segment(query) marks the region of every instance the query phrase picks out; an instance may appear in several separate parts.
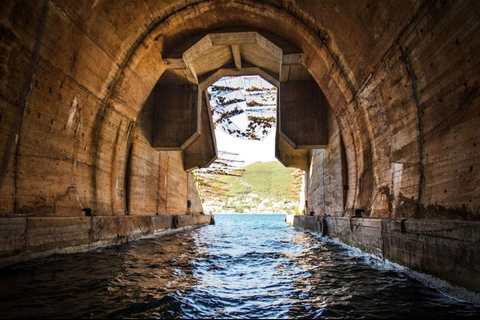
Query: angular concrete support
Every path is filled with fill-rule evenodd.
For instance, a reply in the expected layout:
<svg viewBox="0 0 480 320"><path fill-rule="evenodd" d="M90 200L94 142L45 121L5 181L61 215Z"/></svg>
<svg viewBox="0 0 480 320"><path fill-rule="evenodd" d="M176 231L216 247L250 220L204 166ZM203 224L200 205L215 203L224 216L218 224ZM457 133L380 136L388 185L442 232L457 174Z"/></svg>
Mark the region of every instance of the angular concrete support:
<svg viewBox="0 0 480 320"><path fill-rule="evenodd" d="M159 85L154 88L155 106L152 145L155 149L163 151L168 150L184 150L196 140L200 135L200 107L198 103L198 85Z"/></svg>
<svg viewBox="0 0 480 320"><path fill-rule="evenodd" d="M184 168L186 172L201 167L207 167L217 159L217 153L216 140L213 125L211 112L206 98L203 93L199 98L201 110L200 136L190 145L184 150Z"/></svg>
<svg viewBox="0 0 480 320"><path fill-rule="evenodd" d="M278 128L277 133L275 141L275 156L284 166L297 168L306 171L308 171L310 163L310 157L309 150L305 149L294 149L283 137L278 134Z"/></svg>
<svg viewBox="0 0 480 320"><path fill-rule="evenodd" d="M278 88L279 87L279 83L276 77L268 72L259 67L243 67L242 69L230 68L223 68L219 69L212 73L200 78L200 82L199 87L200 91L204 91L210 86L212 85L219 79L226 76L232 76L253 75L257 75L261 77Z"/></svg>
<svg viewBox="0 0 480 320"><path fill-rule="evenodd" d="M199 194L193 173L189 172L187 175L187 184L188 182L187 191L187 214L190 215L195 215L199 214L200 215L204 213L204 207L203 209L202 201Z"/></svg>
<svg viewBox="0 0 480 320"><path fill-rule="evenodd" d="M241 59L240 46L238 45L231 45L232 54L234 58L235 65L237 69L242 69L242 63Z"/></svg>
<svg viewBox="0 0 480 320"><path fill-rule="evenodd" d="M282 61L284 57L282 49L259 33L255 32L230 32L226 33L213 33L205 36L183 52L182 58L176 57L163 57L163 61L166 67L171 70L186 70L185 75L192 76L194 83L199 83L213 71L233 64L236 71L240 70L248 65L262 68L278 79L281 71ZM298 57L286 57L287 64L298 62Z"/></svg>
<svg viewBox="0 0 480 320"><path fill-rule="evenodd" d="M325 148L328 143L327 120L327 116L328 102L315 81L281 82L280 86L279 113L278 123L280 136L286 141L295 149L308 149Z"/></svg>

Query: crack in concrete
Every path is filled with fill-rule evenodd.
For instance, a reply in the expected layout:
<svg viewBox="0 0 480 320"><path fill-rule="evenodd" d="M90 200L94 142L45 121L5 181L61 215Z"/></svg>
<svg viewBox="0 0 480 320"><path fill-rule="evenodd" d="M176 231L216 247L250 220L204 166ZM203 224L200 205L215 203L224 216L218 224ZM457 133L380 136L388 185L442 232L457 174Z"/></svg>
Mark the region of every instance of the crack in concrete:
<svg viewBox="0 0 480 320"><path fill-rule="evenodd" d="M424 161L425 153L424 114L424 105L421 104L419 88L418 87L418 79L416 75L411 62L409 58L405 49L399 44L398 45L402 58L406 67L408 76L409 76L413 93L413 97L417 108L417 120L418 136L419 160L419 174L420 178L418 192L418 198L416 207L414 215L414 218L419 218L422 216L423 208L422 204L425 185L425 165Z"/></svg>
<svg viewBox="0 0 480 320"><path fill-rule="evenodd" d="M110 181L111 201L110 205L111 207L111 211L114 216L115 212L115 205L118 192L117 188L116 187L118 182L118 175L119 171L116 165L119 162L117 158L117 147L118 141L120 137L120 133L122 125L123 119L121 119L119 124L118 127L113 144L112 152L111 157L112 168L110 176Z"/></svg>

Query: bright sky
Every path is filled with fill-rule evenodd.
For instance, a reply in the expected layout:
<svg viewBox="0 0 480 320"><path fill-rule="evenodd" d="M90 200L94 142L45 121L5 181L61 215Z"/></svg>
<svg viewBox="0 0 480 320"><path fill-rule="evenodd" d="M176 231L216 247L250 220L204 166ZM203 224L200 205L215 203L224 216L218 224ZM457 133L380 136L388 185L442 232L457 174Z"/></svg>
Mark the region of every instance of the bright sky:
<svg viewBox="0 0 480 320"><path fill-rule="evenodd" d="M220 130L215 130L215 133L217 141L217 149L220 151L224 151L238 153L239 155L237 159L245 161L244 166L258 161L262 162L277 161L274 154L275 148L274 144L275 140L275 128L264 140L260 141L240 139L229 135Z"/></svg>

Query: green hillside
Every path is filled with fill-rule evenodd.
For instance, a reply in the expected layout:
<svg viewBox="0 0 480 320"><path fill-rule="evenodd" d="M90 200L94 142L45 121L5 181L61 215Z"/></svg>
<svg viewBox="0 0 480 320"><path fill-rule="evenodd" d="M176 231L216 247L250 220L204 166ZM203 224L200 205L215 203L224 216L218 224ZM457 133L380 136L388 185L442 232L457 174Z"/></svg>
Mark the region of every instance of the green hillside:
<svg viewBox="0 0 480 320"><path fill-rule="evenodd" d="M287 190L290 186L289 182L293 179L291 173L295 170L290 168L285 168L279 161L274 161L272 162L257 162L244 167L245 171L244 175L241 177L234 177L224 176L218 179L225 182L228 184L227 188L231 191L230 194L234 196L239 196L251 193L259 195L261 197L287 198Z"/></svg>
<svg viewBox="0 0 480 320"><path fill-rule="evenodd" d="M227 183L226 187L232 197L225 199L209 198L205 203L211 211L216 212L260 213L261 212L293 212L298 202L298 198L289 196L288 188L292 186L290 182L294 179L291 173L296 169L286 168L280 163L276 161L272 162L257 162L244 167L245 171L243 177L217 176L214 178Z"/></svg>

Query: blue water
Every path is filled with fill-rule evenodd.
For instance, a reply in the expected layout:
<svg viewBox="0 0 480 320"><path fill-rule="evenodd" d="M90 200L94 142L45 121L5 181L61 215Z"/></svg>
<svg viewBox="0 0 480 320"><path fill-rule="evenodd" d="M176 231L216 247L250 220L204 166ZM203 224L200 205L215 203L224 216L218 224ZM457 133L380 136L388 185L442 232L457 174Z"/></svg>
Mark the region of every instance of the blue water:
<svg viewBox="0 0 480 320"><path fill-rule="evenodd" d="M0 282L0 318L250 318L319 318L332 319L413 318L444 319L480 316L480 308L452 299L398 271L390 269L366 257L355 255L347 248L285 224L283 215L216 215L216 225L161 236L92 252L57 256L1 269Z"/></svg>

